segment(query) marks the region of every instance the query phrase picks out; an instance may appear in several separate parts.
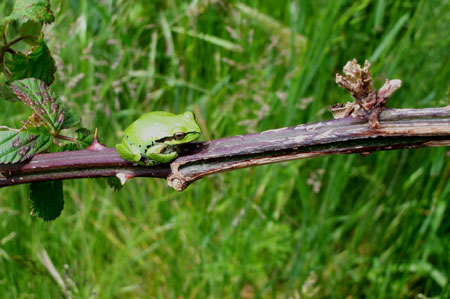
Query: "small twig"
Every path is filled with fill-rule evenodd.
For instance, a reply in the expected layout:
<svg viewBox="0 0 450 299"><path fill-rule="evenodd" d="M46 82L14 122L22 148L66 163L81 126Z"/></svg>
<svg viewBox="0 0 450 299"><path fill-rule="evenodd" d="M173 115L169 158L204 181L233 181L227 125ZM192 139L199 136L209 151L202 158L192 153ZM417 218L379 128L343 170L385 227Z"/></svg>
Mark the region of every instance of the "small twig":
<svg viewBox="0 0 450 299"><path fill-rule="evenodd" d="M76 143L79 141L75 138L68 136L60 135L58 134L54 136L55 138L64 140L69 141Z"/></svg>
<svg viewBox="0 0 450 299"><path fill-rule="evenodd" d="M25 39L32 38L32 36L20 36L7 43L5 47L7 49L11 48L14 44L15 44Z"/></svg>
<svg viewBox="0 0 450 299"><path fill-rule="evenodd" d="M0 49L0 71L6 73L4 74L8 77L12 76L8 69L5 65L5 53L9 52L9 53L13 54L17 53L11 47L17 43L23 40L28 38L32 38L32 36L20 36L9 42L7 42L7 38L5 32L2 33L2 39L3 37L4 44Z"/></svg>
<svg viewBox="0 0 450 299"><path fill-rule="evenodd" d="M0 71L2 72L5 70L4 57L7 50L7 43L8 45L6 34L4 30L2 33L3 45L4 46L0 47Z"/></svg>
<svg viewBox="0 0 450 299"><path fill-rule="evenodd" d="M20 132L20 131L19 129L11 128L10 128L6 126L0 126L0 130L6 130Z"/></svg>
<svg viewBox="0 0 450 299"><path fill-rule="evenodd" d="M7 45L8 41L7 43L7 37L5 31L2 32L2 36L4 44L5 45Z"/></svg>

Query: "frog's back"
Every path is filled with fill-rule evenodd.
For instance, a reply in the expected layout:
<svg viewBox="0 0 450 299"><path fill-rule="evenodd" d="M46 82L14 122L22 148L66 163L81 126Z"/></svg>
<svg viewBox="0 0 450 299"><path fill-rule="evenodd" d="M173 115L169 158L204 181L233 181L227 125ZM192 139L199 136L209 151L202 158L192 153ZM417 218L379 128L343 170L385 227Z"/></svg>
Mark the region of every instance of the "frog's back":
<svg viewBox="0 0 450 299"><path fill-rule="evenodd" d="M175 114L169 112L161 111L153 111L155 112L150 112L143 115L130 125L125 131L126 138L132 143L137 144L143 144L147 145L154 141L162 138L167 137L167 129L171 124L176 116Z"/></svg>

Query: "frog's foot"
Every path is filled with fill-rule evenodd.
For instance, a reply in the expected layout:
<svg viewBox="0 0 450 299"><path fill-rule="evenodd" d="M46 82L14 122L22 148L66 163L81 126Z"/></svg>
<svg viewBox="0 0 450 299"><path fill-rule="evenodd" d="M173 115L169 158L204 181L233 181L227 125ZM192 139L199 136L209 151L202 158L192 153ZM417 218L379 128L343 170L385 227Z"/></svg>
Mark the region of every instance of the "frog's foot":
<svg viewBox="0 0 450 299"><path fill-rule="evenodd" d="M134 152L132 148L126 143L122 142L121 144L116 144L115 148L121 157L126 160L134 162L138 162L140 160L141 156L139 153Z"/></svg>
<svg viewBox="0 0 450 299"><path fill-rule="evenodd" d="M147 150L146 155L150 160L152 160L157 163L166 163L170 162L176 158L178 157L178 153L173 146L163 144L159 144L151 147Z"/></svg>

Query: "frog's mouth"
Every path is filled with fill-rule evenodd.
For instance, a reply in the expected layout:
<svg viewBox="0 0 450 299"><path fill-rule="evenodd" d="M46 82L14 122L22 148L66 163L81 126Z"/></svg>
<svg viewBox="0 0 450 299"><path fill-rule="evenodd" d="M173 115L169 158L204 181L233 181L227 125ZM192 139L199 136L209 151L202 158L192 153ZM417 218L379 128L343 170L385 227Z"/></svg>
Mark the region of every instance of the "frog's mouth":
<svg viewBox="0 0 450 299"><path fill-rule="evenodd" d="M178 152L176 145L171 145L161 144L163 145L160 149L159 147L159 152L153 154L165 155L169 155L175 152ZM142 152L140 161L142 162L146 162L153 161L155 165L158 162L154 162L154 159L150 158L147 154L143 153Z"/></svg>
<svg viewBox="0 0 450 299"><path fill-rule="evenodd" d="M176 151L177 151L176 146L174 145L167 145L162 149L161 153L164 154L170 154Z"/></svg>
<svg viewBox="0 0 450 299"><path fill-rule="evenodd" d="M160 154L169 154L174 152L177 151L176 146L177 145L173 145L167 144L162 143L163 147L160 148L159 153Z"/></svg>

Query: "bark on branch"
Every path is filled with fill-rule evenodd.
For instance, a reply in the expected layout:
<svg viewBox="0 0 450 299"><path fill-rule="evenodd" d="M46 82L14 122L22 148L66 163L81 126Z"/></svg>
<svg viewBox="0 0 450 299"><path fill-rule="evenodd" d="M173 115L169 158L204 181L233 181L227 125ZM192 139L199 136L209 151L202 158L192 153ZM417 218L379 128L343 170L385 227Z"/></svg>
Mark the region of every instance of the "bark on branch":
<svg viewBox="0 0 450 299"><path fill-rule="evenodd" d="M359 153L365 155L375 151L450 145L450 106L440 108L416 109L387 109L382 111L378 118L378 125L374 128L370 128L369 115L354 118L350 116L338 119L271 130L252 134L235 136L208 141L184 145L178 158L171 163L147 167L139 166L120 158L115 149L99 146L93 146L89 149L77 151L35 155L30 161L24 163L0 165L0 187L50 180L117 176L123 181L133 177L154 177L167 179L169 185L178 191L182 191L191 183L205 176L221 172L242 168L297 159L308 158L327 155Z"/></svg>

